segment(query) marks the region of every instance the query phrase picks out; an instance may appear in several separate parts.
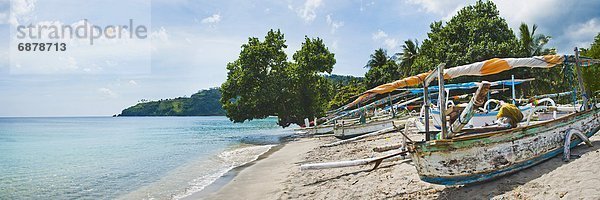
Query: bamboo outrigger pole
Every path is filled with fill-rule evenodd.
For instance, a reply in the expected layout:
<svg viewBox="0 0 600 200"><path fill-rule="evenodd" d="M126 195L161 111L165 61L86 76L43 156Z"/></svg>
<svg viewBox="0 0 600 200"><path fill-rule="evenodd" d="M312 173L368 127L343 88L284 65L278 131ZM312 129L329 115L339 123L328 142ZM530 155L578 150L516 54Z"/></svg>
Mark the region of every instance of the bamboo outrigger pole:
<svg viewBox="0 0 600 200"><path fill-rule="evenodd" d="M580 67L579 51L577 47L574 48L575 54L575 63L576 71L578 78L578 82L579 88L581 91L583 102L584 111L585 110L589 110L588 103L588 98L583 81L582 73Z"/></svg>
<svg viewBox="0 0 600 200"><path fill-rule="evenodd" d="M354 166L367 165L372 163L376 163L373 169L377 168L381 163L383 160L387 159L401 155L404 155L408 153L408 151L398 151L396 152L377 157L363 159L355 160L341 161L325 163L304 164L300 166L301 171L302 170L308 170L325 169L334 168L349 167Z"/></svg>
<svg viewBox="0 0 600 200"><path fill-rule="evenodd" d="M442 138L447 138L447 133L446 112L446 100L444 92L445 92L444 85L444 70L445 64L440 64L439 66L438 73L437 78L438 76L438 89L439 87L438 101L440 113L441 130Z"/></svg>
<svg viewBox="0 0 600 200"><path fill-rule="evenodd" d="M476 109L484 105L486 97L490 87L490 83L486 81L483 81L472 98L469 103L454 123L450 127L450 131L448 135L448 138L454 137L471 119L474 115Z"/></svg>
<svg viewBox="0 0 600 200"><path fill-rule="evenodd" d="M440 74L439 71L442 70L441 74L443 74L443 69L445 65L445 63L441 63L435 68L433 72L426 76L423 82L424 101L424 109L425 109L424 113L424 117L425 131L426 141L432 140L431 139L429 131L429 106L430 108L429 101L428 93L429 95L428 87L431 81L433 81ZM442 78L443 80L443 75Z"/></svg>

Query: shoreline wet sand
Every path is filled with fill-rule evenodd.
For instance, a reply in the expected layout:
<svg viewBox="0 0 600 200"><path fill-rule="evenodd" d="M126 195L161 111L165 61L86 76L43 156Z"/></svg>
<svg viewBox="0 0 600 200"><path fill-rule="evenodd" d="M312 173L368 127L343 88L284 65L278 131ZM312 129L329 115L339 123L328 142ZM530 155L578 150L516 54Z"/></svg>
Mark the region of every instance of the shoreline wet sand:
<svg viewBox="0 0 600 200"><path fill-rule="evenodd" d="M289 176L288 170L296 168L298 170L296 163L300 162L303 154L317 146L316 140L312 138L301 138L297 139L289 139L281 144L271 148L270 150L260 156L257 160L235 168L202 190L183 199L274 199L278 197L283 189L282 184Z"/></svg>
<svg viewBox="0 0 600 200"><path fill-rule="evenodd" d="M266 153L259 159L243 167L238 168L214 183L219 188L208 189L194 194L186 199L580 199L600 199L600 139L599 135L589 138L595 146L589 147L582 144L572 149L571 153L582 157L574 158L569 162L562 162L561 155L522 171L490 181L471 185L449 186L430 184L420 180L415 168L409 159L394 159L383 163L374 171L371 165L353 167L317 170L300 171L300 164L358 159L386 154L373 152L373 147L383 146L400 143L399 133L389 133L359 141L328 148L319 148L319 146L337 140L331 137L303 138L288 142Z"/></svg>

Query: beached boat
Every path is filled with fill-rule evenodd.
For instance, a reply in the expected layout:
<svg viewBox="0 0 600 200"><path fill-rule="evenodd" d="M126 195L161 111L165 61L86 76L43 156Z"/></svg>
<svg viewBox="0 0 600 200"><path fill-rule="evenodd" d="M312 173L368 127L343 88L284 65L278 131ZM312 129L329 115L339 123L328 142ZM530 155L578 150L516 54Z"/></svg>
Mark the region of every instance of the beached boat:
<svg viewBox="0 0 600 200"><path fill-rule="evenodd" d="M509 128L498 126L471 128L465 128L466 123L474 116L476 110L484 105L486 93L490 86L489 82L482 82L472 99L456 120L450 123L446 122L445 106L440 107L439 117L442 125L438 131L429 130L430 123L425 123L426 141L413 142L405 133L401 132L404 137L411 142L398 147L408 147L408 149L377 157L357 160L302 165L300 169L320 169L338 167L345 167L375 163L375 168L385 159L409 153L420 177L424 181L437 184L450 185L467 184L485 181L515 172L535 165L562 153L564 159L568 160L570 153L570 149L582 142L592 145L588 138L600 130L600 110L599 105L592 105L587 97L581 76L580 65L599 64L600 60L578 58L577 48L575 56L548 55L529 58L516 58L494 59L467 65L444 69L444 64L440 64L434 71L421 74L379 86L366 92L354 102L360 102L363 98L395 90L396 88L420 84L424 85L424 102L428 102L428 86L435 78L439 78L439 90L443 92L443 79L448 79L466 75L473 75L482 76L495 74L518 67L547 68L560 64L574 64L577 70L579 90L582 94L582 109L557 118L543 121L530 121L532 114L541 109L556 109L556 106L538 106L531 111L526 122L521 122L516 128ZM425 119L429 118L429 104L425 103ZM445 105L443 93L439 97L440 105Z"/></svg>
<svg viewBox="0 0 600 200"><path fill-rule="evenodd" d="M336 123L333 130L334 136L341 139L345 139L362 135L374 132L380 130L389 128L394 126L394 121L396 125L405 123L410 116L410 113L394 113L400 108L402 108L409 104L410 104L415 102L423 98L415 98L394 104L388 108L391 112L385 115L373 117L367 121L361 122L360 118L356 119L345 120L341 120Z"/></svg>
<svg viewBox="0 0 600 200"><path fill-rule="evenodd" d="M556 119L528 126L505 130L490 131L485 129L473 129L471 134L467 132L463 135L449 139L419 142L411 145L412 159L422 180L427 182L448 185L465 184L482 181L518 171L536 164L562 153L566 136L570 132L578 132L590 137L600 129L600 109L595 108L587 111L576 113ZM571 148L582 142L582 138L573 138L569 143Z"/></svg>
<svg viewBox="0 0 600 200"><path fill-rule="evenodd" d="M474 109L467 108L463 112L460 119L448 126L442 126L442 131L432 134L441 134L441 139L428 141L416 142L408 145L411 156L420 177L424 181L439 184L450 185L474 183L491 179L518 171L525 168L530 167L570 149L583 141L590 142L587 138L595 134L600 128L600 108L585 106L585 111L573 113L554 119L531 124L529 120L515 128L502 130L502 127L495 127L468 129L461 129L465 126L460 121L468 121L474 114ZM455 73L459 71L475 71L474 68L478 68L479 75L493 74L516 67L551 67L558 63L562 63L570 57L554 55L541 57L513 59L494 59L444 70L443 65L438 70L439 74L433 73L425 78L424 87L435 77L449 76L452 78L467 74ZM439 116L444 122L446 117L442 110ZM586 100L584 95L584 105L588 105ZM471 102L476 101L477 93ZM486 71L486 66L492 66ZM582 87L580 91L586 91ZM573 133L578 137L572 137ZM577 66L579 61L575 61Z"/></svg>
<svg viewBox="0 0 600 200"><path fill-rule="evenodd" d="M327 134L332 133L335 125L333 124L326 124L324 125L320 125L309 127L302 128L294 130L298 133L305 134L319 135L322 134Z"/></svg>
<svg viewBox="0 0 600 200"><path fill-rule="evenodd" d="M351 125L343 125L349 121L343 121L342 123L338 123L335 127L333 131L335 137L342 139L344 139L358 136L369 133L388 128L393 127L393 122L396 122L396 124L402 124L411 116L403 116L401 117L391 117L393 118L386 117L382 119L378 119L370 121L367 123L354 123Z"/></svg>

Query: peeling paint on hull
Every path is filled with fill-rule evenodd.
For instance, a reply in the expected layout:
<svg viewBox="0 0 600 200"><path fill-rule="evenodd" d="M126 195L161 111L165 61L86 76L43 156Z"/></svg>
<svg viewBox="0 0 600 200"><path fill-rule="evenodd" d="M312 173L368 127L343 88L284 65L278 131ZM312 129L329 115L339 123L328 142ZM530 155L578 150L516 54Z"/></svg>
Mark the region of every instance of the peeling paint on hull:
<svg viewBox="0 0 600 200"><path fill-rule="evenodd" d="M579 129L589 137L595 134L600 128L600 109L594 109L589 111L572 114L550 121L530 126L501 131L461 136L453 139L421 142L414 145L414 151L411 155L421 179L427 182L446 185L466 184L479 182L516 172L544 161L562 153L565 136L570 129ZM571 149L582 141L578 138L572 140Z"/></svg>

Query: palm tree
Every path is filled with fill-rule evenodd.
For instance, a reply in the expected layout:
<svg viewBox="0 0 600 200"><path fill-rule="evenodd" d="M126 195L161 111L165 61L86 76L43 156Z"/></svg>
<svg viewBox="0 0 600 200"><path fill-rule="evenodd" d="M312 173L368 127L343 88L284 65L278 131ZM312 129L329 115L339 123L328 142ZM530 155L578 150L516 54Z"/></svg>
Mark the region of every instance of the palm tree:
<svg viewBox="0 0 600 200"><path fill-rule="evenodd" d="M543 46L548 43L548 41L552 37L541 34L536 34L535 32L538 26L535 23L532 27L531 33L527 24L521 23L519 28L520 32L521 55L527 57L531 56L540 55L544 51Z"/></svg>
<svg viewBox="0 0 600 200"><path fill-rule="evenodd" d="M403 50L401 53L397 53L396 56L401 56L401 60L400 65L402 67L401 72L403 72L404 77L411 75L412 71L412 66L416 59L419 53L419 45L417 40L415 39L414 41L409 39L405 41L405 44L401 46Z"/></svg>
<svg viewBox="0 0 600 200"><path fill-rule="evenodd" d="M387 54L387 51L381 48L379 48L372 54L370 56L371 59L368 62L366 66L363 67L368 68L376 68L381 67L385 65L389 62L390 59Z"/></svg>

